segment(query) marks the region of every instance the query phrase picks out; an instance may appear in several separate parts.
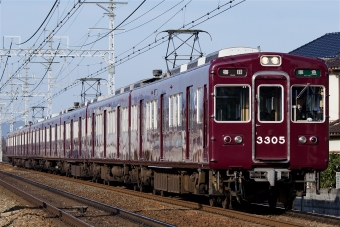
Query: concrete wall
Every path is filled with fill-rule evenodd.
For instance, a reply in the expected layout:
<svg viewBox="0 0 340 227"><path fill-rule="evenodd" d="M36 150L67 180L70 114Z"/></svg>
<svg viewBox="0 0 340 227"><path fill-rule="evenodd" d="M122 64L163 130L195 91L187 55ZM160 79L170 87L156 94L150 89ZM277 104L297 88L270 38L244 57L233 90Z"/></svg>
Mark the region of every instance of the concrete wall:
<svg viewBox="0 0 340 227"><path fill-rule="evenodd" d="M326 214L336 216L340 216L340 190L338 189L321 189L320 191L320 195L316 195L315 189L307 189L307 193L305 197L297 197L294 202L294 209L299 210L304 212L308 212L322 214Z"/></svg>
<svg viewBox="0 0 340 227"><path fill-rule="evenodd" d="M329 102L330 103L329 110L329 116L330 116L329 120L332 121L339 119L339 96L339 79L340 79L338 75L330 74L329 77L329 95L330 93Z"/></svg>

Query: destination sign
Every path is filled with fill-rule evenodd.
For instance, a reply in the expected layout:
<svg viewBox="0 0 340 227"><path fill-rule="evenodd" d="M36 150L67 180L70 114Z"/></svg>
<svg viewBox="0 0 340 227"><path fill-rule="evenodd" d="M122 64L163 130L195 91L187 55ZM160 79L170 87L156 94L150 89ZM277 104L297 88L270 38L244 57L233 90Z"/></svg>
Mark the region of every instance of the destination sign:
<svg viewBox="0 0 340 227"><path fill-rule="evenodd" d="M321 73L320 75L320 70L310 69L297 69L299 70L295 70L295 75L298 77L320 77Z"/></svg>
<svg viewBox="0 0 340 227"><path fill-rule="evenodd" d="M225 69L221 68L223 69L219 69L219 75L222 76L246 76L246 71L247 73L246 69L241 69L243 68L239 69L231 68Z"/></svg>

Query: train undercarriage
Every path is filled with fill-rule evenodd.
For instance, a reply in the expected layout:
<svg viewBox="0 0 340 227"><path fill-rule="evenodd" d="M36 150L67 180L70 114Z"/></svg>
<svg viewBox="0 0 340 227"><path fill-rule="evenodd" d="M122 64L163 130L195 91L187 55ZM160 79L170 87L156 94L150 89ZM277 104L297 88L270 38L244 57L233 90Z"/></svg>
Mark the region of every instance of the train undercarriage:
<svg viewBox="0 0 340 227"><path fill-rule="evenodd" d="M293 202L296 196L304 196L307 182L315 182L318 186L318 173L314 172L306 173L302 171L292 171L281 169L255 169L251 171L196 169L161 168L137 165L117 164L106 164L90 162L70 162L59 160L29 159L11 158L10 162L15 166L69 176L77 178L88 178L95 182L101 182L109 185L113 182L119 182L133 186L134 190L144 191L146 189L152 189L154 194L159 192L162 195L167 192L181 194L191 194L209 197L209 202L211 206L221 206L227 209L231 209L235 206L246 203L262 203L267 201L270 207L275 208L277 203L281 203L288 210L293 208Z"/></svg>

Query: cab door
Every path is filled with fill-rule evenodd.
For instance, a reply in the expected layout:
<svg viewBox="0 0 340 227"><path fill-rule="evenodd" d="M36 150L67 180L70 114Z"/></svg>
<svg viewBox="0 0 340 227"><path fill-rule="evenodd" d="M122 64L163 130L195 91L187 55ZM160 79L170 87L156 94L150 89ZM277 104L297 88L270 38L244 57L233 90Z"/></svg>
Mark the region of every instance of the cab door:
<svg viewBox="0 0 340 227"><path fill-rule="evenodd" d="M287 162L289 159L288 120L289 122L288 101L287 99L288 95L288 88L289 81L288 76L284 75L268 75L264 75L259 74L255 76L253 91L255 93L253 96L253 100L255 115L254 113L253 138L254 143L253 150L253 161L257 162L262 161Z"/></svg>

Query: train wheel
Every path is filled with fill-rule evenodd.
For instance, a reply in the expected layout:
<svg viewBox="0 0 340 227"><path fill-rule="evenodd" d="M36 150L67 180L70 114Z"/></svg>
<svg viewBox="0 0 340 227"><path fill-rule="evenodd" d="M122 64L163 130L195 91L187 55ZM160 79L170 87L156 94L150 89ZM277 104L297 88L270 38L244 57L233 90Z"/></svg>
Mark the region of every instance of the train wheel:
<svg viewBox="0 0 340 227"><path fill-rule="evenodd" d="M269 197L268 201L269 205L270 208L275 209L276 207L277 201L277 197L273 196L275 197Z"/></svg>
<svg viewBox="0 0 340 227"><path fill-rule="evenodd" d="M133 188L134 191L137 191L137 185L134 185Z"/></svg>
<svg viewBox="0 0 340 227"><path fill-rule="evenodd" d="M216 207L216 198L214 197L209 197L209 202L210 206L214 207L215 205Z"/></svg>
<svg viewBox="0 0 340 227"><path fill-rule="evenodd" d="M290 198L287 198L285 202L284 203L285 210L292 210L293 208L293 201L295 201Z"/></svg>
<svg viewBox="0 0 340 227"><path fill-rule="evenodd" d="M164 197L165 195L165 191L161 190L160 193L161 197Z"/></svg>
<svg viewBox="0 0 340 227"><path fill-rule="evenodd" d="M142 182L139 187L140 192L144 192L144 186Z"/></svg>
<svg viewBox="0 0 340 227"><path fill-rule="evenodd" d="M230 201L230 197L228 194L222 202L222 208L227 209L229 209Z"/></svg>
<svg viewBox="0 0 340 227"><path fill-rule="evenodd" d="M153 195L157 195L157 190L155 189L153 189Z"/></svg>

